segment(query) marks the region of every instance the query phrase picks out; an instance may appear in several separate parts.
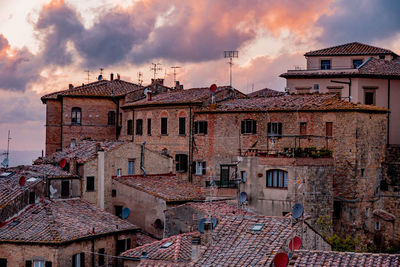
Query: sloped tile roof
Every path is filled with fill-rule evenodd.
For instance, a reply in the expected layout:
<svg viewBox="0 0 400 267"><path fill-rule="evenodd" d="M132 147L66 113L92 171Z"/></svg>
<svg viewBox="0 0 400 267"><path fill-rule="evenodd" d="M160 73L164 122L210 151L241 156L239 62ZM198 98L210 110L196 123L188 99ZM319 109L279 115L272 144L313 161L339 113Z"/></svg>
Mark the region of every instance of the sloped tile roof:
<svg viewBox="0 0 400 267"><path fill-rule="evenodd" d="M213 201L212 204L212 216L218 219L219 220L226 216L241 215L257 215L254 212L238 207L239 206L228 202L224 200L221 201ZM210 204L209 200L204 202L194 202L186 203L180 206L187 206L201 211L207 214L209 214L210 210Z"/></svg>
<svg viewBox="0 0 400 267"><path fill-rule="evenodd" d="M373 211L373 213L374 215L379 217L386 221L395 221L396 217L396 216L384 210L380 209L377 209Z"/></svg>
<svg viewBox="0 0 400 267"><path fill-rule="evenodd" d="M56 152L46 157L37 159L35 162L35 164L49 163L54 164L58 163L63 158L68 161L71 159L76 158L78 163L84 163L92 159L97 157L97 146L98 147L106 152L111 150L117 148L125 143L124 141L101 141L85 140L81 140L83 141L78 141L74 147L69 147L71 146L66 147L61 151Z"/></svg>
<svg viewBox="0 0 400 267"><path fill-rule="evenodd" d="M204 108L199 111L201 112L215 112L238 111L367 111L386 112L386 109L370 105L358 104L343 100L332 94L294 94L274 97L264 98L236 99L221 102L213 108Z"/></svg>
<svg viewBox="0 0 400 267"><path fill-rule="evenodd" d="M161 175L146 175L146 177L139 175L127 176L113 177L114 180L143 192L145 192L158 198L164 199L166 202L200 200L205 198L200 187L197 187L190 183L182 180L174 176L167 174Z"/></svg>
<svg viewBox="0 0 400 267"><path fill-rule="evenodd" d="M137 240L136 241L137 246L142 246L146 244L152 243L156 241L158 241L158 239L152 237L146 233L142 232L138 232L136 235Z"/></svg>
<svg viewBox="0 0 400 267"><path fill-rule="evenodd" d="M173 262L154 260L141 260L140 265L139 263L138 267L184 267L188 266L188 263L186 262Z"/></svg>
<svg viewBox="0 0 400 267"><path fill-rule="evenodd" d="M5 168L0 169L0 175L4 173L11 173L7 176L0 176L0 208L7 204L7 203L35 185L42 182L44 174L48 178L63 177L77 177L67 172L63 171L60 167L51 165L29 165L25 166L21 166L9 168L5 169ZM22 186L20 186L19 181L22 176L25 176L26 180L25 184Z"/></svg>
<svg viewBox="0 0 400 267"><path fill-rule="evenodd" d="M195 234L199 234L197 231L192 233L186 233L173 236L151 243L129 250L120 255L124 257L135 258L140 258L144 252L147 253L147 257L149 260L153 260L171 262L190 262L192 249L191 245L192 235ZM164 248L161 246L170 244L168 247Z"/></svg>
<svg viewBox="0 0 400 267"><path fill-rule="evenodd" d="M130 107L152 105L157 105L180 104L201 104L205 101L211 99L212 94L208 86L203 88L195 88L182 90L178 90L170 92L160 93L152 96L151 100L143 99L133 102L127 103L122 107ZM220 100L218 96L220 94L224 91L230 90L230 86L221 86L223 87L218 87L215 93L216 95L216 101ZM233 90L235 95L241 97L245 97L245 95L237 90Z"/></svg>
<svg viewBox="0 0 400 267"><path fill-rule="evenodd" d="M400 78L400 63L393 61L384 60L371 57L356 69L341 69L319 70L291 70L287 72L280 75L280 77L289 78L295 78L293 77L304 78L319 77L323 78L336 77L367 77L390 78Z"/></svg>
<svg viewBox="0 0 400 267"><path fill-rule="evenodd" d="M255 97L267 97L278 96L285 95L285 92L277 91L272 89L266 88L264 89L258 90L254 92L247 94L247 96L252 98Z"/></svg>
<svg viewBox="0 0 400 267"><path fill-rule="evenodd" d="M196 262L194 266L226 266L230 265L235 266L270 266L274 256L278 251L287 241L290 237L293 230L290 226L291 224L291 219L286 217L268 217L266 216L247 215L243 216L226 216L219 222L213 233L213 243L208 247L200 258ZM264 224L260 231L255 231L251 228L257 223Z"/></svg>
<svg viewBox="0 0 400 267"><path fill-rule="evenodd" d="M123 96L132 91L139 90L141 86L132 83L117 79L112 81L104 80L94 82L80 86L65 90L59 91L52 93L44 95L41 99L43 103L50 99L57 99L58 97L69 96L88 96L93 97L91 96L102 97L110 97L114 96L116 97Z"/></svg>
<svg viewBox="0 0 400 267"><path fill-rule="evenodd" d="M56 244L102 234L109 234L126 230L137 230L138 228L130 223L102 210L87 202L79 199L69 199L67 200L48 200L32 205L19 215L15 217L10 221L0 228L0 243L5 241L12 242L52 243Z"/></svg>
<svg viewBox="0 0 400 267"><path fill-rule="evenodd" d="M305 56L333 56L354 55L371 55L388 54L397 55L390 50L369 45L357 42L349 43L331 47L312 51L305 53Z"/></svg>
<svg viewBox="0 0 400 267"><path fill-rule="evenodd" d="M351 267L356 267L360 266L365 267L374 267L378 266L383 267L394 267L400 266L400 254L392 255L394 254L383 254L361 253L344 252L322 251L314 251L298 250L294 255L292 259L289 263L289 266L298 267L314 266L317 267L332 267L336 266Z"/></svg>

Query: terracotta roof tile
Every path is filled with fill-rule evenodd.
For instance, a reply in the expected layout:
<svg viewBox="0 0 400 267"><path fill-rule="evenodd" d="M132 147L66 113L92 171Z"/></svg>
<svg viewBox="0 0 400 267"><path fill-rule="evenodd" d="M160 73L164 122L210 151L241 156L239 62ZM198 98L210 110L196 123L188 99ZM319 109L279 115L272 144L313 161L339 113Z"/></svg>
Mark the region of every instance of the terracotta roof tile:
<svg viewBox="0 0 400 267"><path fill-rule="evenodd" d="M33 163L37 164L48 163L54 164L57 163L64 158L68 161L71 159L76 158L78 163L84 163L96 157L97 157L97 146L98 146L105 151L108 151L116 148L124 144L124 141L101 141L85 140L81 140L83 141L78 141L74 147L67 147L60 151L54 153L44 158L39 158Z"/></svg>
<svg viewBox="0 0 400 267"><path fill-rule="evenodd" d="M366 267L373 267L377 266L384 267L394 267L400 266L400 254L392 255L394 254L383 254L361 253L344 252L322 251L314 251L298 250L294 255L292 259L289 264L289 266L296 266L301 267L312 266L319 267L317 266L330 267L336 266L351 267L361 266Z"/></svg>
<svg viewBox="0 0 400 267"><path fill-rule="evenodd" d="M397 56L395 53L390 50L377 47L357 42L349 43L331 47L312 51L305 53L305 56L332 56L353 55L372 55L387 54L391 54Z"/></svg>
<svg viewBox="0 0 400 267"><path fill-rule="evenodd" d="M0 244L2 241L17 242L50 243L61 243L87 237L127 230L136 230L138 228L130 223L100 209L89 203L79 199L71 199L67 200L55 200L51 201L47 200L30 206L27 209L0 228Z"/></svg>
<svg viewBox="0 0 400 267"><path fill-rule="evenodd" d="M258 90L254 92L247 94L247 96L252 98L255 97L267 97L278 96L285 95L285 92L273 90L273 89L266 88L264 89Z"/></svg>
<svg viewBox="0 0 400 267"><path fill-rule="evenodd" d="M187 267L188 262L173 262L154 260L141 260L140 265L139 263L138 267Z"/></svg>
<svg viewBox="0 0 400 267"><path fill-rule="evenodd" d="M291 95L287 95L274 97L264 98L237 99L221 102L212 109L204 108L199 111L204 112L213 112L236 111L312 111L342 110L351 111L371 111L386 112L386 109L375 106L369 105L358 104L343 100L332 94L293 94Z"/></svg>
<svg viewBox="0 0 400 267"><path fill-rule="evenodd" d="M190 262L192 249L191 248L191 240L193 234L199 234L197 231L192 233L186 233L177 235L147 244L124 252L121 256L133 258L140 258L144 252L147 253L147 258L150 260L156 260L170 262ZM164 248L163 249L163 245L169 246ZM162 262L158 263L162 265Z"/></svg>
<svg viewBox="0 0 400 267"><path fill-rule="evenodd" d="M146 244L152 243L156 241L158 241L158 239L152 237L146 233L142 232L138 232L136 235L137 240L136 241L137 246L142 246Z"/></svg>
<svg viewBox="0 0 400 267"><path fill-rule="evenodd" d="M25 191L29 189L43 180L43 176L45 175L49 178L62 177L77 177L67 172L63 171L60 167L51 165L27 165L25 166L21 166L9 168L5 169L5 168L0 169L0 175L8 173L10 174L6 176L0 176L0 209L10 201L20 195ZM22 186L20 186L19 181L22 176L25 176L26 180L25 184Z"/></svg>
<svg viewBox="0 0 400 267"><path fill-rule="evenodd" d="M159 198L163 199L168 202L181 201L201 200L205 198L200 187L197 187L190 183L182 180L174 176L170 175L163 175L148 175L145 177L140 175L113 177L114 180L131 187L136 189L147 193Z"/></svg>
<svg viewBox="0 0 400 267"><path fill-rule="evenodd" d="M374 215L379 217L386 221L395 221L396 217L396 216L384 210L378 209L376 210L374 210L373 213Z"/></svg>
<svg viewBox="0 0 400 267"><path fill-rule="evenodd" d="M44 95L41 99L44 103L50 99L56 99L63 96L85 96L110 97L114 96L116 97L123 96L132 91L139 90L142 86L121 80L114 80L110 81L106 80L101 80L84 85L72 88L73 89L64 90Z"/></svg>
<svg viewBox="0 0 400 267"><path fill-rule="evenodd" d="M226 216L241 215L255 215L257 214L253 212L242 208L237 205L230 203L226 201L213 201L212 204L212 216L218 219L219 220ZM210 210L210 204L209 200L204 202L192 202L181 205L182 206L187 206L201 211L207 214L209 214Z"/></svg>

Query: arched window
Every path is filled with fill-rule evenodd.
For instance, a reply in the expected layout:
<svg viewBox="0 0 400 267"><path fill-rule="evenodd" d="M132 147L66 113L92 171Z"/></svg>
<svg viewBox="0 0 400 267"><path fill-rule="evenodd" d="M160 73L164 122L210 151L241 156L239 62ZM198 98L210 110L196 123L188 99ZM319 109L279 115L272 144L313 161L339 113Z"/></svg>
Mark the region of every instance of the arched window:
<svg viewBox="0 0 400 267"><path fill-rule="evenodd" d="M79 124L80 126L81 122L81 108L77 107L73 107L75 108L72 108L71 117L71 123L74 124Z"/></svg>
<svg viewBox="0 0 400 267"><path fill-rule="evenodd" d="M267 187L278 188L287 188L288 186L288 174L286 171L277 169L272 169L274 170L268 170L267 173L266 185Z"/></svg>

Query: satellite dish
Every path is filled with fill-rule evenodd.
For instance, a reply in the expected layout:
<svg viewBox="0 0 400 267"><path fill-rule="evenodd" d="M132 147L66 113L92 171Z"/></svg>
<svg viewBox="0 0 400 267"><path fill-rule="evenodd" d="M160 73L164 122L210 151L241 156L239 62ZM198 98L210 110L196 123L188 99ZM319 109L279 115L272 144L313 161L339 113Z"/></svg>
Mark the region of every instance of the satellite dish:
<svg viewBox="0 0 400 267"><path fill-rule="evenodd" d="M130 209L126 207L126 209L125 207L122 211L122 214L121 215L123 219L127 219L129 217L130 213Z"/></svg>
<svg viewBox="0 0 400 267"><path fill-rule="evenodd" d="M146 87L143 92L145 96L146 94L146 97L150 89L147 87Z"/></svg>
<svg viewBox="0 0 400 267"><path fill-rule="evenodd" d="M289 261L289 259L288 254L287 254L283 252L276 254L276 255L273 260L274 266L277 267L286 267Z"/></svg>
<svg viewBox="0 0 400 267"><path fill-rule="evenodd" d="M303 215L304 209L302 205L303 204L297 203L293 206L292 211L292 216L296 219L300 218Z"/></svg>
<svg viewBox="0 0 400 267"><path fill-rule="evenodd" d="M289 245L289 249L293 251L296 250L300 249L301 247L302 241L300 237L296 236L290 240Z"/></svg>
<svg viewBox="0 0 400 267"><path fill-rule="evenodd" d="M19 180L19 184L21 187L25 185L26 179L26 177L25 176L21 176Z"/></svg>
<svg viewBox="0 0 400 267"><path fill-rule="evenodd" d="M58 163L61 168L64 168L66 166L67 162L68 161L64 158L60 160L59 163Z"/></svg>
<svg viewBox="0 0 400 267"><path fill-rule="evenodd" d="M103 78L102 74L101 73L98 77L98 81L102 80Z"/></svg>
<svg viewBox="0 0 400 267"><path fill-rule="evenodd" d="M248 200L248 196L246 192L241 192L239 196L239 200L241 204L242 204Z"/></svg>
<svg viewBox="0 0 400 267"><path fill-rule="evenodd" d="M1 164L3 167L7 167L8 163L8 159L6 158L5 157Z"/></svg>
<svg viewBox="0 0 400 267"><path fill-rule="evenodd" d="M204 233L204 224L206 220L206 218L202 218L200 221L199 226L198 224L198 229L200 233Z"/></svg>
<svg viewBox="0 0 400 267"><path fill-rule="evenodd" d="M214 92L218 89L217 88L216 84L212 84L210 87L210 91L213 93L216 93Z"/></svg>

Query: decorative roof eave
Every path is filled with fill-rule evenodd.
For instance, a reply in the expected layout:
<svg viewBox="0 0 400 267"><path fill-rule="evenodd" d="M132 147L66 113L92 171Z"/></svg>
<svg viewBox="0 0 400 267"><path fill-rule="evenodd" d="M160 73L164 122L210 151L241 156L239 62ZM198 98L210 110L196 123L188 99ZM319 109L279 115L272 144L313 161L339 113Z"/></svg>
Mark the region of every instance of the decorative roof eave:
<svg viewBox="0 0 400 267"><path fill-rule="evenodd" d="M174 102L166 103L158 102L152 103L134 104L135 102L127 104L126 104L120 108L122 109L130 109L147 107L151 107L168 106L198 106L202 105L203 102L201 101L186 101L182 102Z"/></svg>
<svg viewBox="0 0 400 267"><path fill-rule="evenodd" d="M327 109L274 109L242 109L220 110L204 110L206 109L195 111L195 113L203 114L212 113L254 113L254 112L258 113L279 112L287 112L285 113L292 112L353 112L374 113L385 113L389 112L384 108L368 109L353 109L355 108L349 109L340 109L331 108Z"/></svg>
<svg viewBox="0 0 400 267"><path fill-rule="evenodd" d="M307 79L312 78L368 78L387 79L400 80L400 75L386 74L376 74L354 73L317 73L297 72L291 73L287 72L282 74L278 77L287 78Z"/></svg>

